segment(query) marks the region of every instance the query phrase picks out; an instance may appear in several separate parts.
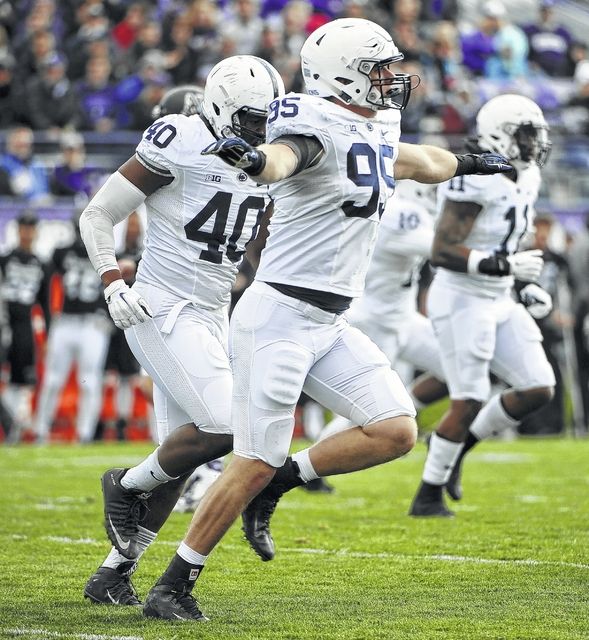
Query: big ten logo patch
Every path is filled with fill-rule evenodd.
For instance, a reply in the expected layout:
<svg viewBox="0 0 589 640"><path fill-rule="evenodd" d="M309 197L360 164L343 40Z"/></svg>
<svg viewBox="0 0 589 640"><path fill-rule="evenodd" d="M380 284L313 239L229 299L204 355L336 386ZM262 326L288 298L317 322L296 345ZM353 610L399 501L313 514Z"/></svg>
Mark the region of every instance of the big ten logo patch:
<svg viewBox="0 0 589 640"><path fill-rule="evenodd" d="M220 175L210 174L206 174L205 179L206 182L211 182L220 183L222 179Z"/></svg>

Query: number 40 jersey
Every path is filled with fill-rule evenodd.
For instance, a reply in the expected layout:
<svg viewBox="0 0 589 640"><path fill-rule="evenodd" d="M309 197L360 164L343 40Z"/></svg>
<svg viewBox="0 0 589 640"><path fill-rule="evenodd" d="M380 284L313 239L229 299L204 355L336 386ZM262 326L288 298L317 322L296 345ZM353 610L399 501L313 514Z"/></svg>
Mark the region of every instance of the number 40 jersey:
<svg viewBox="0 0 589 640"><path fill-rule="evenodd" d="M229 166L215 156L202 156L201 151L216 140L200 117L175 114L160 119L145 131L136 151L136 158L149 170L162 176L175 178L170 184L157 190L145 200L148 221L144 252L138 270L136 281L152 285L169 291L206 309L215 309L226 305L230 299L230 292L247 242L255 237L262 216L269 202L267 187L254 183L244 172Z"/></svg>

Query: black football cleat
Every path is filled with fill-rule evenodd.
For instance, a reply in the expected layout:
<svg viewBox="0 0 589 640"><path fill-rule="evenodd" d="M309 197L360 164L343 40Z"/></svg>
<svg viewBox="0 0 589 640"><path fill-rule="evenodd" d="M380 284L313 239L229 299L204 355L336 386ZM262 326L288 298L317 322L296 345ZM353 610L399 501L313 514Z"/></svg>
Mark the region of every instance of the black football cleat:
<svg viewBox="0 0 589 640"><path fill-rule="evenodd" d="M448 509L444 503L443 496L443 485L435 485L422 481L422 482L410 508L409 515L419 517L453 517L454 513Z"/></svg>
<svg viewBox="0 0 589 640"><path fill-rule="evenodd" d="M283 491L277 491L270 485L259 494L250 503L242 514L242 529L248 542L257 555L264 561L269 561L273 559L275 555L275 545L270 530L270 520Z"/></svg>
<svg viewBox="0 0 589 640"><path fill-rule="evenodd" d="M442 517L449 518L455 516L454 512L448 509L442 500L436 501L428 501L415 499L412 504L409 513L410 516L419 517Z"/></svg>
<svg viewBox="0 0 589 640"><path fill-rule="evenodd" d="M446 491L452 500L457 501L461 501L463 494L461 481L462 463L462 458L455 464L449 479L446 485Z"/></svg>
<svg viewBox="0 0 589 640"><path fill-rule="evenodd" d="M175 621L186 621L205 622L209 620L200 610L200 606L196 599L191 595L192 585L186 581L182 580L177 580L175 585L159 584L153 587L147 595L143 609L143 616L151 618L156 618Z"/></svg>
<svg viewBox="0 0 589 640"><path fill-rule="evenodd" d="M146 500L152 494L143 492L130 490L122 486L120 481L128 469L110 469L104 473L101 479L104 502L105 529L112 544L126 558L133 559L137 558L141 550L137 541L138 525L147 512Z"/></svg>
<svg viewBox="0 0 589 640"><path fill-rule="evenodd" d="M327 482L326 483L325 479L320 477L316 479L311 480L300 486L308 492L319 493L330 494L334 492L335 488Z"/></svg>
<svg viewBox="0 0 589 640"><path fill-rule="evenodd" d="M84 588L84 597L96 604L134 606L140 606L141 602L138 598L137 593L131 581L130 577L136 566L135 562L130 561L121 565L116 569L101 566L89 579Z"/></svg>

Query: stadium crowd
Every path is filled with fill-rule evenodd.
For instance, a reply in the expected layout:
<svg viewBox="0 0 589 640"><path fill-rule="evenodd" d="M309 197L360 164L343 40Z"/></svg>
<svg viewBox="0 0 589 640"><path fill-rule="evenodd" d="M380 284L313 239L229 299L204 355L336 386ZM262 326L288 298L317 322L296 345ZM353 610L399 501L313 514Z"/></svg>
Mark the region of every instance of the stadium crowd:
<svg viewBox="0 0 589 640"><path fill-rule="evenodd" d="M454 133L467 131L478 108L494 92L520 82L544 110L559 120L561 107L582 107L571 119L573 126L588 128L589 60L586 41L581 41L557 18L556 0L542 0L528 7L527 22L519 25L512 22L512 5L530 3L506 3L496 0L479 3L478 11L468 11L468 3L451 0L156 0L127 1L99 0L6 0L0 3L0 127L7 128L19 123L37 130L73 129L102 132L124 129L142 130L149 124L151 110L168 87L188 83L202 84L210 68L221 59L234 54L252 54L264 58L280 71L287 90L300 91L302 84L297 53L309 32L334 17L366 17L388 29L405 56L404 70L421 75L423 87L414 94L411 113L404 119L404 132Z"/></svg>
<svg viewBox="0 0 589 640"><path fill-rule="evenodd" d="M5 198L17 240L18 261L40 273L26 301L12 300L7 266L13 248L4 239L3 296L8 311L3 316L6 376L0 418L4 436L19 437L24 429L33 427L33 418L26 412L36 380L31 363L11 362L12 342L19 332L10 316L12 308L22 325L22 310L13 305L42 303L47 326L52 320L48 281L56 273L63 278L67 270L57 267L52 250L42 263L35 257L34 233L38 220L33 210L66 198L91 198L118 162L88 160L85 138L92 132L106 137L125 130L142 131L152 123L152 111L170 87L186 84L202 85L212 66L225 57L247 53L266 59L280 71L287 90L303 91L299 51L308 34L325 22L338 17L366 17L388 29L405 58L398 70L421 76L402 121L403 135L459 135L461 141L470 130L479 107L491 96L513 90L529 95L541 106L553 130L575 135L589 132L589 45L560 20L558 0L521 3L493 0L475 4L457 0L82 0L0 0L0 135L5 143L0 159L0 198ZM589 231L583 225L570 235L552 214L541 216L533 243L545 252L545 286L556 299L554 314L540 323L550 361L570 379L574 359L579 380L577 404L584 406L583 425L589 423L589 294L585 276L589 262ZM139 233L135 226L120 242L121 255L138 254ZM56 153L42 158L35 152L39 132L55 145ZM551 424L562 430L564 398L558 394ZM130 400L116 415L119 436L123 438ZM253 273L246 261L237 285L241 292ZM563 282L572 290L572 302L557 296ZM111 370L116 369L105 349L97 360ZM121 376L136 376L136 365L125 362ZM577 165L589 165L589 155L579 151ZM523 432L537 433L542 426L522 425ZM14 384L28 388L25 393L14 394ZM102 302L93 313L106 315ZM528 11L512 12L516 3ZM7 372L17 367L16 381ZM32 354L31 337L26 335L28 349ZM22 278L23 266L12 273ZM82 438L91 439L86 426Z"/></svg>

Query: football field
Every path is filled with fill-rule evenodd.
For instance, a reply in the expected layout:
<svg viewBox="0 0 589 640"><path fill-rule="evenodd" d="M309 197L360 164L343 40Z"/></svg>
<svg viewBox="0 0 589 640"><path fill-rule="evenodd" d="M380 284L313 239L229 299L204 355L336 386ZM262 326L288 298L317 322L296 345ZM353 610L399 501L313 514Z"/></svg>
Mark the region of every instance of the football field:
<svg viewBox="0 0 589 640"><path fill-rule="evenodd" d="M109 550L102 524L99 476L108 466L129 466L139 461L152 447L132 444L0 448L0 638L111 640L208 639L333 639L568 640L589 638L589 440L535 439L484 443L465 461L464 500L455 506L457 517L451 520L412 519L406 515L421 472L426 450L422 441L407 458L371 470L331 479L337 490L333 495L314 495L297 488L282 499L272 523L278 553L274 562L262 563L242 539L239 525L234 526L211 557L197 585L197 597L211 621L205 624L171 623L145 620L137 608L92 605L82 598L84 583ZM141 598L167 565L188 523L188 514L173 514L133 577Z"/></svg>

